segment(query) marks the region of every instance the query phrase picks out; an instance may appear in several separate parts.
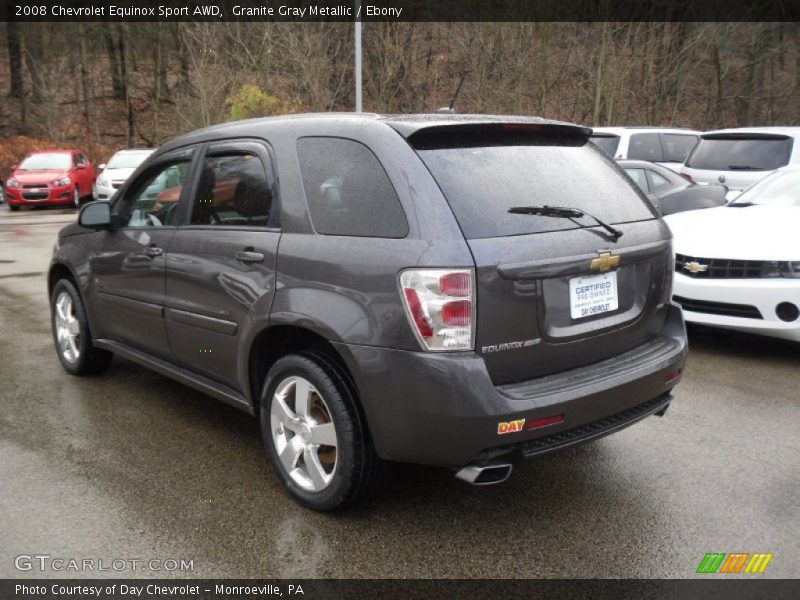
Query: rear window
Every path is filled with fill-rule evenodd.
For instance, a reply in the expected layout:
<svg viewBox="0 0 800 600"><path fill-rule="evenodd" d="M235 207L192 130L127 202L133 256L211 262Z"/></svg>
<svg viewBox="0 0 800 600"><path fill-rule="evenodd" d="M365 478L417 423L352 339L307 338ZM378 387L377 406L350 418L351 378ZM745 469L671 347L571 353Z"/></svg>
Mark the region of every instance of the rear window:
<svg viewBox="0 0 800 600"><path fill-rule="evenodd" d="M326 137L306 137L298 140L297 148L303 184L314 228L318 233L330 235L389 238L404 238L408 233L408 226L405 214L391 182L378 159L365 145L349 139Z"/></svg>
<svg viewBox="0 0 800 600"><path fill-rule="evenodd" d="M592 219L569 219L508 213L509 208L520 206L557 206L579 209L607 222L616 223L650 219L655 216L613 161L583 138L538 134L519 134L505 133L475 135L461 132L412 143L445 195L467 239L509 236L593 226Z"/></svg>
<svg viewBox="0 0 800 600"><path fill-rule="evenodd" d="M792 139L784 136L762 137L721 136L701 139L694 151L686 162L688 168L725 171L762 171L773 170L788 164L792 148Z"/></svg>
<svg viewBox="0 0 800 600"><path fill-rule="evenodd" d="M617 150L620 140L619 136L613 135L605 135L595 134L590 138L593 143L604 152L613 158Z"/></svg>
<svg viewBox="0 0 800 600"><path fill-rule="evenodd" d="M664 157L664 161L683 163L697 144L700 137L693 135L665 133L661 135L661 140Z"/></svg>
<svg viewBox="0 0 800 600"><path fill-rule="evenodd" d="M658 133L638 133L630 136L627 158L631 159L651 161L663 161L664 157Z"/></svg>

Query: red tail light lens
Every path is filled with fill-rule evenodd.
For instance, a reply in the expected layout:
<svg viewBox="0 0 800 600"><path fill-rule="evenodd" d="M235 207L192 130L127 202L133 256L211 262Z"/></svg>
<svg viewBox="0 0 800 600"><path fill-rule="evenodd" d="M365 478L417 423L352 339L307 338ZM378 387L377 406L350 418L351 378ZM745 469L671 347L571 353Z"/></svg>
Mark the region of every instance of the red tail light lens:
<svg viewBox="0 0 800 600"><path fill-rule="evenodd" d="M695 183L694 182L690 175L689 175L685 173L679 173L679 175L689 182L691 183Z"/></svg>
<svg viewBox="0 0 800 600"><path fill-rule="evenodd" d="M427 350L442 351L473 350L474 328L474 275L472 270L415 269L404 271L400 276L400 284L407 314L421 342Z"/></svg>

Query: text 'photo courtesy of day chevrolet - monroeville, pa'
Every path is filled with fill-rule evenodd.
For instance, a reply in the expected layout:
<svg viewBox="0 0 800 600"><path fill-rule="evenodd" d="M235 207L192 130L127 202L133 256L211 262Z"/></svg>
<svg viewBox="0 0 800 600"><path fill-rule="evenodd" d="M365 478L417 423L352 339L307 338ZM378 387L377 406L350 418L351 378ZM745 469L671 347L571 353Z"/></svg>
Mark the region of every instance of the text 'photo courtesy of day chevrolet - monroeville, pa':
<svg viewBox="0 0 800 600"><path fill-rule="evenodd" d="M10 0L0 5L0 600L143 600L582 599L795 600L800 593L800 5L793 0Z"/></svg>

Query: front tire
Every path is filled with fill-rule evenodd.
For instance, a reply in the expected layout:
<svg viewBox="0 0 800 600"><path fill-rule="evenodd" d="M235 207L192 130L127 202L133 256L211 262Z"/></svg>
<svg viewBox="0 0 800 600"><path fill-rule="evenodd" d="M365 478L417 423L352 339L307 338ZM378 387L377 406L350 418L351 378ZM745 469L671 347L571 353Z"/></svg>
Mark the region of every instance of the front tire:
<svg viewBox="0 0 800 600"><path fill-rule="evenodd" d="M55 284L51 298L51 325L58 358L66 371L74 375L88 375L100 373L108 366L113 356L111 352L93 347L85 309L77 289L71 281L62 278Z"/></svg>
<svg viewBox="0 0 800 600"><path fill-rule="evenodd" d="M73 195L73 202L74 206L76 209L80 208L81 198L79 189L77 186L74 188Z"/></svg>
<svg viewBox="0 0 800 600"><path fill-rule="evenodd" d="M303 506L320 511L331 511L351 503L372 489L380 477L382 462L375 453L363 417L359 412L354 392L346 379L332 361L318 353L291 354L278 360L268 372L263 389L260 407L261 431L267 454L279 478L296 501Z"/></svg>

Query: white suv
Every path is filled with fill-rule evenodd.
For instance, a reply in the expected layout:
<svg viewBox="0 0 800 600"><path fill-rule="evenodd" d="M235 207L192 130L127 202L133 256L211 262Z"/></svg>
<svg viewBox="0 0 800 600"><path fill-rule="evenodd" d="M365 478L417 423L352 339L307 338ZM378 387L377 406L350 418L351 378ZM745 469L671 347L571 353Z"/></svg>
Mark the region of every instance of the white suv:
<svg viewBox="0 0 800 600"><path fill-rule="evenodd" d="M728 187L729 191L727 197L729 201L770 172L787 165L800 163L800 127L755 127L749 128L724 129L703 133L700 141L679 172L697 183L720 183Z"/></svg>
<svg viewBox="0 0 800 600"><path fill-rule="evenodd" d="M101 164L98 168L101 172L95 183L94 196L96 200L110 200L116 192L145 159L153 153L155 149L132 149L120 151L113 155L108 164Z"/></svg>
<svg viewBox="0 0 800 600"><path fill-rule="evenodd" d="M700 132L688 129L674 128L644 127L595 127L590 140L601 149L615 159L625 159L644 160L661 164L677 172L700 139Z"/></svg>

